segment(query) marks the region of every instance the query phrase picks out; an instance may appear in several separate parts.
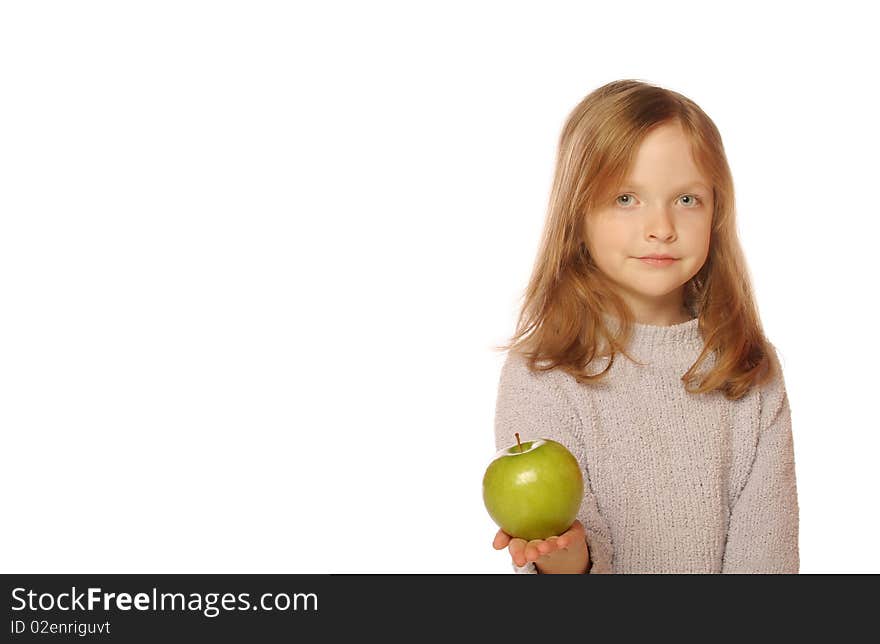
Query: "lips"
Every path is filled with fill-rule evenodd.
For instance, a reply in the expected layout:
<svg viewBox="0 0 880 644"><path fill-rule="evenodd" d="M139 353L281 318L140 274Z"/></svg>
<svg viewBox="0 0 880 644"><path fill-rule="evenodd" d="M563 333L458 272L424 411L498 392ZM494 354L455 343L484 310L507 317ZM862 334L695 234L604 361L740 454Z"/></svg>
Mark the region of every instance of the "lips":
<svg viewBox="0 0 880 644"><path fill-rule="evenodd" d="M649 265L659 267L669 266L673 264L677 260L674 258L662 258L644 257L638 259L644 263L642 264Z"/></svg>

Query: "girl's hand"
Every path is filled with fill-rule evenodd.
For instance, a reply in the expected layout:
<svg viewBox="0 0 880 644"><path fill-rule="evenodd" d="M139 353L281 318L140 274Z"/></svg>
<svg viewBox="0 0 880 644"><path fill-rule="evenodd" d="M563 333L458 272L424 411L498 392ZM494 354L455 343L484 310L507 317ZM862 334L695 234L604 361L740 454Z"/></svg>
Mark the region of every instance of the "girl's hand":
<svg viewBox="0 0 880 644"><path fill-rule="evenodd" d="M542 573L584 573L589 566L589 550L586 543L584 529L579 520L575 520L571 527L561 535L552 536L545 540L538 539L527 542L520 538L514 538L502 530L497 532L492 546L498 550L507 547L514 563L520 567L532 560Z"/></svg>

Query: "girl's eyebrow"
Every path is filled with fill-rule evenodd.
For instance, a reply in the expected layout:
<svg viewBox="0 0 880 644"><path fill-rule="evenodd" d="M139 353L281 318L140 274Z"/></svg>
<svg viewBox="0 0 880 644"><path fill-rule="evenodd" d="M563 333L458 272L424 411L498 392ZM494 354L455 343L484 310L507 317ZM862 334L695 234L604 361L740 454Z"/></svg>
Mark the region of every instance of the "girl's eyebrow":
<svg viewBox="0 0 880 644"><path fill-rule="evenodd" d="M711 189L703 183L699 181L693 181L682 186L676 189L675 192L679 192L691 188L702 188L708 192ZM643 186L633 182L622 184L621 189L641 189Z"/></svg>

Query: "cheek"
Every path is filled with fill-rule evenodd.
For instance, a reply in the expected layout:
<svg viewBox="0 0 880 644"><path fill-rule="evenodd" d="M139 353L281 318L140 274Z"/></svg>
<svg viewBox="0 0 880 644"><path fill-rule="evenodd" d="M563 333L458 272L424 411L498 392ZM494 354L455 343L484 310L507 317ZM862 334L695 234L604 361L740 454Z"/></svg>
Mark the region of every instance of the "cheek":
<svg viewBox="0 0 880 644"><path fill-rule="evenodd" d="M688 245L694 248L698 248L708 244L711 233L711 220L693 220L691 221L684 221L681 226L680 231L682 239L686 241Z"/></svg>
<svg viewBox="0 0 880 644"><path fill-rule="evenodd" d="M593 244L599 253L611 254L625 248L629 242L631 235L625 228L606 223L605 225L595 227L590 231Z"/></svg>
<svg viewBox="0 0 880 644"><path fill-rule="evenodd" d="M711 241L711 224L706 224L694 232L693 238L695 241L694 245L698 248L703 250L703 252L708 253L708 249Z"/></svg>
<svg viewBox="0 0 880 644"><path fill-rule="evenodd" d="M627 264L630 250L641 247L638 230L622 221L610 216L605 216L587 223L585 228L588 247L597 264L605 270L619 270Z"/></svg>

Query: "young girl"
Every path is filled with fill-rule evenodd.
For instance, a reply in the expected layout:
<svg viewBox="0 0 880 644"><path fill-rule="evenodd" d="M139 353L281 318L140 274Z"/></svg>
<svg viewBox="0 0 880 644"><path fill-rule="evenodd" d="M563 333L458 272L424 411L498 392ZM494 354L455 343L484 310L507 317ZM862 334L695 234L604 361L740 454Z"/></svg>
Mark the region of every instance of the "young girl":
<svg viewBox="0 0 880 644"><path fill-rule="evenodd" d="M508 550L516 573L797 573L799 569L799 517L789 403L777 351L763 334L737 232L732 179L719 132L713 122L695 103L679 93L635 80L620 80L598 88L577 105L563 126L544 233L512 343L496 348L509 351L501 371L495 415L495 441L498 450L523 441L546 437L564 444L581 463L586 490L576 521L563 535L527 542L498 531L493 546Z"/></svg>

